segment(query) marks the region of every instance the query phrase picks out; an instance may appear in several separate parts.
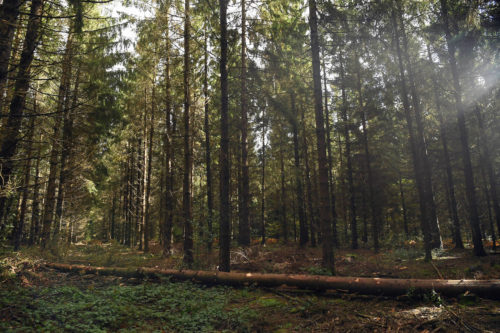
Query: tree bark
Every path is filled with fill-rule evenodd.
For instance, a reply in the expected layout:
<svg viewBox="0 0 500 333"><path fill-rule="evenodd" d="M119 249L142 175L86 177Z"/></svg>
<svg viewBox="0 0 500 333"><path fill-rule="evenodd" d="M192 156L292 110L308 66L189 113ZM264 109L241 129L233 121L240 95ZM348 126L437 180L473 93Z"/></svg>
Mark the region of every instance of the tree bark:
<svg viewBox="0 0 500 333"><path fill-rule="evenodd" d="M429 293L433 291L441 295L452 297L467 293L472 293L488 299L500 299L500 282L496 280L454 280L432 279L408 279L352 277L344 277L309 275L289 274L235 273L208 271L160 269L142 267L135 269L115 267L94 267L90 266L47 263L47 267L66 272L101 275L105 276L109 275L142 278L152 278L156 279L160 276L170 276L175 281L191 281L208 285L220 285L239 286L256 285L262 287L278 287L283 285L314 290L337 290L345 292L371 295L398 296L407 295L410 289L423 294Z"/></svg>
<svg viewBox="0 0 500 333"><path fill-rule="evenodd" d="M334 272L334 254L331 236L331 219L330 200L328 182L328 171L326 155L325 133L324 126L324 118L322 104L322 95L319 50L319 43L317 21L316 4L316 0L309 0L309 20L311 44L314 91L315 117L316 125L317 148L318 160L319 186L320 198L319 202L320 208L320 224L322 239L322 253L323 259L322 263L324 267Z"/></svg>

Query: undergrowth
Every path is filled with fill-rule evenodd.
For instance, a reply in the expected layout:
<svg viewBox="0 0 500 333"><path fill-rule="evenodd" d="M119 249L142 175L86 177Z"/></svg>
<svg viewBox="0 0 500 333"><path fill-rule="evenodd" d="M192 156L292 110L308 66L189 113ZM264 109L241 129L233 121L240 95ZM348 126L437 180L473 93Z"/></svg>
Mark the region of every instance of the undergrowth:
<svg viewBox="0 0 500 333"><path fill-rule="evenodd" d="M206 332L215 330L242 331L249 330L252 322L256 315L254 311L245 307L226 309L231 295L229 288L205 288L189 283L173 283L168 282L160 284L145 283L137 286L110 286L103 288L87 288L83 290L72 286L21 288L14 288L10 290L0 290L0 331L7 331L84 332L121 331L119 332L144 331Z"/></svg>

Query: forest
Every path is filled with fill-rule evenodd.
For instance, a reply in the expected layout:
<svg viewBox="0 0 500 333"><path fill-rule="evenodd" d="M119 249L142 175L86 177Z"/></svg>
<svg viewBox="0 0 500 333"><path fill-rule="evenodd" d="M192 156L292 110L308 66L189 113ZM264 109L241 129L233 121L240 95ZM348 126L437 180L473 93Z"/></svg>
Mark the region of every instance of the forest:
<svg viewBox="0 0 500 333"><path fill-rule="evenodd" d="M246 332L356 331L493 332L500 326L500 187L500 4L489 0L83 0L0 0L0 331L87 331Z"/></svg>

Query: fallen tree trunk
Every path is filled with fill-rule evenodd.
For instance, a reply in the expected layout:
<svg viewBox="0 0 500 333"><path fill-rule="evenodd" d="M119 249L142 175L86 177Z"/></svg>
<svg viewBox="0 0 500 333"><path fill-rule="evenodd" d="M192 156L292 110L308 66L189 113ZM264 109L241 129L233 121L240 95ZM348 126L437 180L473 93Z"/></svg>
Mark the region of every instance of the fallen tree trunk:
<svg viewBox="0 0 500 333"><path fill-rule="evenodd" d="M441 295L453 297L467 292L475 294L485 298L500 299L500 280L454 280L420 279L365 278L357 277L320 276L310 275L245 273L163 269L147 268L143 267L136 269L113 267L98 267L52 263L46 263L47 267L67 272L76 272L84 274L109 275L139 278L147 278L170 277L175 280L183 281L187 280L208 285L217 285L242 286L255 285L269 287L277 287L283 285L315 290L340 290L355 293L370 295L398 296L407 294L411 291L418 293L425 293L433 290Z"/></svg>

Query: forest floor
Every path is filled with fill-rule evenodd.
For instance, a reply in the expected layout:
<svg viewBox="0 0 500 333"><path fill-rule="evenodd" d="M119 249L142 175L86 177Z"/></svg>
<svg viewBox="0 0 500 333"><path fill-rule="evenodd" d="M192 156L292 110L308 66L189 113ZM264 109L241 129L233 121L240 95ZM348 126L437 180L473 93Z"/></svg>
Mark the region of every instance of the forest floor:
<svg viewBox="0 0 500 333"><path fill-rule="evenodd" d="M437 294L415 294L409 291L408 295L396 298L355 295L330 291L321 293L288 288L254 288L208 287L187 282L172 282L168 279L158 282L128 278L59 272L42 265L47 261L100 266L182 268L181 252L177 246L169 258L162 258L159 245L153 243L148 254L113 243L94 242L41 253L38 247L15 253L5 251L0 254L0 331L67 331L78 332L101 331L140 332L158 331L173 332L213 331L270 332L332 332L408 332L444 332L455 331L472 332L497 331L500 326L500 302L478 298L471 294L456 298L444 298ZM500 256L494 254L484 258L472 257L471 251L442 250L432 264L422 261L417 250L410 246L403 249L388 251L376 255L366 249L336 251L337 275L410 278L483 279L500 278ZM251 271L281 273L326 274L320 267L320 249L269 244L264 247L259 245L232 251L232 267L233 271ZM208 255L199 251L194 269L216 269L216 254Z"/></svg>

